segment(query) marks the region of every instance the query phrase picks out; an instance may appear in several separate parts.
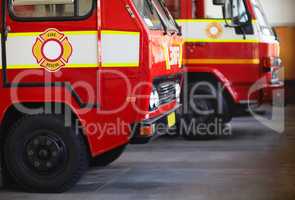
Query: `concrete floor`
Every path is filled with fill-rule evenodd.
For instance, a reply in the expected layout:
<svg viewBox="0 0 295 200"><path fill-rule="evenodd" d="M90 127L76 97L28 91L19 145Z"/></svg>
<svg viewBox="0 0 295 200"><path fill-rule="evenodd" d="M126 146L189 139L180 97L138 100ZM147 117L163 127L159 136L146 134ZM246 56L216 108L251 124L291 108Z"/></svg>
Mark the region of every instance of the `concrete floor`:
<svg viewBox="0 0 295 200"><path fill-rule="evenodd" d="M190 200L250 200L295 200L295 106L287 108L286 127L285 134L278 134L260 124L251 118L236 119L233 124L234 136L212 141L204 141L194 142L186 141L180 138L161 138L147 145L139 146L129 146L126 153L116 162L106 168L91 169L75 188L67 193L55 195L23 193L19 191L7 190L0 191L0 200L21 200L25 199L36 200L105 200L118 199L123 200L127 199L154 200L161 199L177 200L181 199Z"/></svg>

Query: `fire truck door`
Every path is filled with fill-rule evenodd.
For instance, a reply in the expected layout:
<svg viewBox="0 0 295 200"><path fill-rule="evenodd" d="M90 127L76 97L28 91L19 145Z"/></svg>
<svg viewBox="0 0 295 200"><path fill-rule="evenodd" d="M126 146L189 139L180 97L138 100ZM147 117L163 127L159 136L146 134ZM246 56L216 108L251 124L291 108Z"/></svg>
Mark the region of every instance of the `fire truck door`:
<svg viewBox="0 0 295 200"><path fill-rule="evenodd" d="M98 55L98 41L97 18L95 1L91 0L78 0L74 1L70 0L37 0L21 0L5 1L1 0L2 16L1 23L2 39L2 63L4 71L3 79L8 87L15 79L15 72L22 72L24 71L32 73L24 80L32 87L36 86L40 87L45 82L50 84L50 86L63 86L67 88L81 107L91 104L97 103L96 92L97 85ZM50 80L43 80L50 75Z"/></svg>

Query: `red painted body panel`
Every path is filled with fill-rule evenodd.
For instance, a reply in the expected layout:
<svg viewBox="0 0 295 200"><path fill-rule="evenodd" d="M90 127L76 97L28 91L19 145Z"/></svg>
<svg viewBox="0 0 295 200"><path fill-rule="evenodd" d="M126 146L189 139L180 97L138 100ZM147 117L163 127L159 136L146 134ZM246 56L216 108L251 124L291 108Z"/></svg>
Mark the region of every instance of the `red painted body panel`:
<svg viewBox="0 0 295 200"><path fill-rule="evenodd" d="M200 58L219 59L219 58L224 59L229 59L233 58L240 59L248 59L259 58L259 53L258 44L254 43L212 43L209 42L205 43L186 43L185 46L186 55L186 59ZM225 50L226 47L226 52Z"/></svg>
<svg viewBox="0 0 295 200"><path fill-rule="evenodd" d="M232 96L236 103L237 103L248 98L248 92L249 88L253 83L259 79L260 73L259 66L255 64L226 64L222 63L218 64L192 64L184 63L190 73L206 72L214 74L225 86ZM209 43L186 43L185 48L186 53L184 60L201 59L233 59L231 58L240 59L259 59L259 55L258 44L254 43ZM252 96L252 98L258 98L253 96Z"/></svg>
<svg viewBox="0 0 295 200"><path fill-rule="evenodd" d="M39 87L29 88L25 87L17 88L3 88L2 81L0 85L0 120L2 121L6 111L9 107L15 103L34 102L60 102L69 106L78 117L83 126L83 129L89 144L92 156L96 156L102 153L119 146L128 142L130 135L129 127L125 126L117 126L114 130L112 134L105 134L104 129L93 129L95 125L99 124L100 128L110 124L122 123L123 122L129 125L154 117L165 114L176 106L176 102L174 101L162 106L157 110L153 112L149 111L149 98L152 88L150 87L142 87L135 90L137 84L144 82L152 85L154 79L160 77L179 74L183 71L178 65L172 66L167 70L165 57L155 59L164 50L159 47L165 44L168 48L177 44L179 47L183 39L176 35L172 36L164 35L163 32L148 30L139 16L131 0L97 0L97 7L92 13L90 17L82 20L72 21L36 22L21 22L12 20L7 14L7 23L11 33L43 32L49 28L55 28L61 31L98 31L98 39L97 43L99 51L98 60L100 62L101 54L100 30L109 30L133 32L140 32L140 63L138 68L126 67L111 68L117 72L117 74L109 74L110 68L101 67L100 63L96 68L78 68L68 69L64 68L54 74L42 69L8 69L8 81L13 82L14 78L21 73L26 73L27 75L21 82L39 83L46 82L67 82L71 84L80 97L82 102L95 103L99 103L99 108L93 108L85 112L88 108L81 109L68 90L64 88L49 88ZM89 98L86 91L74 85L81 80L90 85L96 96L92 99ZM132 18L126 10L126 5L129 5L136 17ZM126 83L119 74L124 75L130 83L130 92L127 88ZM18 93L18 99L10 97L10 93L14 91ZM134 103L142 112L135 110ZM150 116L145 116L150 113ZM0 74L2 77L2 70Z"/></svg>
<svg viewBox="0 0 295 200"><path fill-rule="evenodd" d="M188 73L197 73L206 72L214 75L217 79L223 83L231 95L235 103L239 104L248 100L260 103L264 103L272 99L269 96L270 91L278 88L277 85L273 85L270 83L271 79L271 72L266 72L263 68L263 59L270 57L279 58L279 45L277 41L264 42L260 41L261 39L258 33L256 33L258 42L249 43L239 42L197 42L186 42L184 46L184 64ZM205 0L196 1L188 0L181 0L181 20L186 21L193 19L206 19ZM256 62L245 64L239 64L217 63L217 60L214 64L198 62L193 62L199 59L236 59L257 60ZM250 99L248 99L248 94L250 89L254 83L263 77L267 77L267 81L266 88L250 96ZM250 0L246 0L246 5L253 21L257 20ZM197 12L194 16L192 13L194 2L196 4ZM167 2L167 4L173 7L173 0ZM224 27L227 29L230 27Z"/></svg>

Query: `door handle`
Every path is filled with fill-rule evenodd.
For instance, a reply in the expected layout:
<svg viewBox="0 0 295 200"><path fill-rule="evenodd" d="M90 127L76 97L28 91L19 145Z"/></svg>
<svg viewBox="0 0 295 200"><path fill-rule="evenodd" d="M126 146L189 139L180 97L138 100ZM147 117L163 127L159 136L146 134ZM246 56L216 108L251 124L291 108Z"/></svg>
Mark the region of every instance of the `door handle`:
<svg viewBox="0 0 295 200"><path fill-rule="evenodd" d="M125 7L127 11L132 18L135 18L135 16L132 10L129 5L126 5Z"/></svg>

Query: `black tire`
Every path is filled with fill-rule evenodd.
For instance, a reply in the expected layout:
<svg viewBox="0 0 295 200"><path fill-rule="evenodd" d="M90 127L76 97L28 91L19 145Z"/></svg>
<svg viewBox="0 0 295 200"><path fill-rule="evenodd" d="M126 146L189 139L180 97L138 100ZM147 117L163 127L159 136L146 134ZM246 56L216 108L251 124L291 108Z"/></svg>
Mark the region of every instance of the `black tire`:
<svg viewBox="0 0 295 200"><path fill-rule="evenodd" d="M94 167L104 167L109 165L119 158L121 156L125 149L127 145L123 145L117 148L107 152L103 154L98 156L91 159L90 165Z"/></svg>
<svg viewBox="0 0 295 200"><path fill-rule="evenodd" d="M33 115L29 116L25 116L16 122L5 140L4 151L4 157L6 166L14 181L22 188L29 192L54 193L58 193L66 191L75 185L87 169L89 164L87 149L83 138L80 134L76 134L73 128L69 127L65 127L63 118L61 116L53 115Z"/></svg>
<svg viewBox="0 0 295 200"><path fill-rule="evenodd" d="M224 128L229 121L231 121L231 116L229 108L228 103L224 95L222 95L222 99L219 100L210 98L206 99L207 98L200 98L188 99L187 102L189 103L188 108L188 112L183 114L182 118L178 123L179 130L181 135L186 139L191 140L208 140L215 139L222 135ZM196 90L194 94L208 95L212 94L208 88L204 87ZM218 101L222 101L223 110L222 114L218 114ZM212 110L212 113L201 114L196 112L196 108L202 111L207 111ZM202 131L198 128L201 124L206 126L207 131ZM188 84L189 92L194 86L194 84Z"/></svg>

